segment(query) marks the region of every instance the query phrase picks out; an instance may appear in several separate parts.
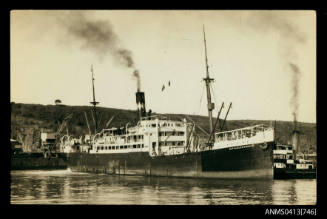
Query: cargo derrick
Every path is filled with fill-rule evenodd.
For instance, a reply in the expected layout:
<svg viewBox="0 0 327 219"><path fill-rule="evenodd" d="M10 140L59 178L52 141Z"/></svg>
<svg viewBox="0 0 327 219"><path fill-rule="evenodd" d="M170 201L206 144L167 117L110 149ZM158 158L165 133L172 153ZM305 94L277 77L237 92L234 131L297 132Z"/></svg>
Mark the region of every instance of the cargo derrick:
<svg viewBox="0 0 327 219"><path fill-rule="evenodd" d="M224 106L224 103L222 103L220 110L219 110L217 118L214 126L213 130L210 135L207 143L208 145L211 141L212 137L213 136L218 123L219 123L219 120L221 112ZM214 143L214 139L213 137L213 141Z"/></svg>
<svg viewBox="0 0 327 219"><path fill-rule="evenodd" d="M222 124L220 128L220 132L221 130L222 132L225 125L228 114L232 105L232 103L230 103L229 107L224 119Z"/></svg>

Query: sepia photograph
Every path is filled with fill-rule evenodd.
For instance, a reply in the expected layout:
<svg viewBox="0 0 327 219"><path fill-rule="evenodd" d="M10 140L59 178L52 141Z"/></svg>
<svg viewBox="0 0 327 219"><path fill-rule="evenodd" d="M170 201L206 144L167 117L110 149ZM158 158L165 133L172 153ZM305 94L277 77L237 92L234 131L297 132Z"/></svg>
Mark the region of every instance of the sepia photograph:
<svg viewBox="0 0 327 219"><path fill-rule="evenodd" d="M261 205L313 206L317 204L316 50L317 16L315 10L16 10L10 12L10 205L214 205L218 206ZM266 214L275 214L267 209ZM317 214L311 210L306 214Z"/></svg>

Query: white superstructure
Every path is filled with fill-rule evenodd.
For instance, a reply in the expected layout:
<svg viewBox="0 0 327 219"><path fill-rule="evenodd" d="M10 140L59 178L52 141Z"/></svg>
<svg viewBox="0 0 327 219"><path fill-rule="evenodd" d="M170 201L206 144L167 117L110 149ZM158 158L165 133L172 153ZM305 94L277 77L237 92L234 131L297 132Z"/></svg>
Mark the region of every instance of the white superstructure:
<svg viewBox="0 0 327 219"><path fill-rule="evenodd" d="M160 116L153 116L149 117L143 117L135 127L128 127L104 129L93 137L93 146L89 153L121 153L144 152L149 152L150 156L154 156L171 155L185 153L192 144L192 123L187 123L186 120L180 121L171 120L166 117Z"/></svg>
<svg viewBox="0 0 327 219"><path fill-rule="evenodd" d="M274 131L273 127L267 127L263 125L254 125L256 126L244 127L246 128L237 129L229 131L215 133L215 142L213 148L214 149L230 148L244 146L249 146L257 144L262 144L274 141Z"/></svg>
<svg viewBox="0 0 327 219"><path fill-rule="evenodd" d="M136 126L128 127L128 123L125 127L118 128L114 127L109 129L104 129L91 138L92 147L83 150L81 139L75 139L71 137L65 136L61 139L61 151L68 153L73 153L79 150L93 154L116 154L123 153L146 152L151 156L166 156L208 150L214 150L226 148L237 149L240 147L252 147L256 144L261 144L261 147L266 147L268 142L274 141L274 129L263 125L259 125L223 132L215 133L215 141L212 147L208 147L203 139L200 140L198 136L194 133L195 125L184 120L180 121L172 120L163 116L154 116L142 117Z"/></svg>

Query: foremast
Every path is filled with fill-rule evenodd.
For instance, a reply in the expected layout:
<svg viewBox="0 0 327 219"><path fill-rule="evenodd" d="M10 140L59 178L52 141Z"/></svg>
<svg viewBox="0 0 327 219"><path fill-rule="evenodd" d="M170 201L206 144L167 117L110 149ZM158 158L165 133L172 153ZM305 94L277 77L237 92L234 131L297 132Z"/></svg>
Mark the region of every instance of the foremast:
<svg viewBox="0 0 327 219"><path fill-rule="evenodd" d="M205 54L206 72L206 78L203 78L203 79L205 82L207 94L207 104L209 120L210 133L214 132L213 131L213 123L212 112L214 109L214 102L213 104L211 100L210 83L215 80L214 79L209 77L209 69L207 55L207 49L206 45L205 30L203 25L204 44L205 50Z"/></svg>
<svg viewBox="0 0 327 219"><path fill-rule="evenodd" d="M92 84L93 96L93 100L94 101L90 102L93 106L93 111L95 123L95 134L96 134L98 127L98 123L96 109L96 105L100 103L98 102L96 102L95 95L94 82L95 78L94 80L93 69L93 65L91 65L92 79Z"/></svg>

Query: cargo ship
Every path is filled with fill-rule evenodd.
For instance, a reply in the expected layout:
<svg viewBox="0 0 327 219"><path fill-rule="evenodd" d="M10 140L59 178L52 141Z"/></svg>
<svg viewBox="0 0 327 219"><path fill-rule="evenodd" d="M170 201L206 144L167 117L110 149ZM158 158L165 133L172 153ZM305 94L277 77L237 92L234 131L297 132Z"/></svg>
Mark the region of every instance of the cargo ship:
<svg viewBox="0 0 327 219"><path fill-rule="evenodd" d="M105 129L93 135L89 144L82 143L69 148L71 144L63 142L67 154L68 166L72 171L130 175L182 177L209 178L264 178L273 179L273 151L275 144L274 128L262 125L257 125L234 130L216 132L215 129L219 119L220 110L214 125L212 114L215 104L211 102L210 83L214 80L209 77L207 53L205 33L203 28L205 51L206 73L205 84L207 89L208 115L210 133L206 138L202 138L195 131L196 127L200 128L193 121L189 121L185 118L178 120L162 115L152 115L150 111L146 113L145 102L145 94L138 89L136 93L136 101L139 121L132 127L129 123L119 128L114 127ZM93 71L92 67L93 101L94 110L97 103L95 100ZM84 149L79 151L76 147Z"/></svg>

